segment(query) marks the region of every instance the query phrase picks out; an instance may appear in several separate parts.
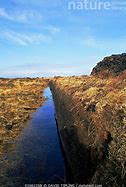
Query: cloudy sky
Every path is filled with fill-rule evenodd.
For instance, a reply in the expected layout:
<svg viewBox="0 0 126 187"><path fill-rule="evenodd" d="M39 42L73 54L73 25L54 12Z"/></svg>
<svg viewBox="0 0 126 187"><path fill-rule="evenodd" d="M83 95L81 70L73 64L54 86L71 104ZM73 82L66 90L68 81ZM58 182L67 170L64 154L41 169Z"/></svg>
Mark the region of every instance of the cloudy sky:
<svg viewBox="0 0 126 187"><path fill-rule="evenodd" d="M107 10L103 9L99 10L69 10L68 8L69 0L0 0L0 77L22 77L29 76L34 77L39 76L72 75L89 74L92 68L99 61L105 56L115 53L121 53L126 51L126 10ZM73 0L73 2L77 2L77 0Z"/></svg>

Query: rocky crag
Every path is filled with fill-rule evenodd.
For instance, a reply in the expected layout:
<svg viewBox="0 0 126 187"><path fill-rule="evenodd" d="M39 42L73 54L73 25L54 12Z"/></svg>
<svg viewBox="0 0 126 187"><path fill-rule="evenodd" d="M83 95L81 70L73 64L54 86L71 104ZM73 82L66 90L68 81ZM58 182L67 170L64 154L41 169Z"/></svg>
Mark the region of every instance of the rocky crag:
<svg viewBox="0 0 126 187"><path fill-rule="evenodd" d="M71 77L58 77L52 80L50 84L52 91L55 103L58 126L62 143L72 171L73 173L75 183L101 184L106 187L119 187L126 186L126 73L124 70L124 66L120 71L116 66L115 69L118 69L119 75L115 70L117 76L113 73L107 78L103 76L96 76L94 69L91 76ZM124 53L118 57L123 56L125 57ZM104 67L104 62L100 65ZM110 61L111 67L112 65L112 61ZM101 75L102 69L99 74ZM117 66L119 67L117 63L116 61ZM123 66L125 63L123 62ZM114 61L113 62L115 67Z"/></svg>
<svg viewBox="0 0 126 187"><path fill-rule="evenodd" d="M116 76L123 72L125 69L126 71L126 53L125 53L118 55L114 55L107 57L106 57L93 68L91 75L102 76L106 77L111 76Z"/></svg>

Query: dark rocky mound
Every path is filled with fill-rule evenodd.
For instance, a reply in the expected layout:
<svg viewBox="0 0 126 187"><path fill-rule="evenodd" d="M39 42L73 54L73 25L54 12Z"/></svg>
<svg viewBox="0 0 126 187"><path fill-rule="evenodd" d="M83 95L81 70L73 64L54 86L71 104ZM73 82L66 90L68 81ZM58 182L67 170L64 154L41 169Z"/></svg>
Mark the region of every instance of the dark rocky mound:
<svg viewBox="0 0 126 187"><path fill-rule="evenodd" d="M126 70L126 53L121 53L123 54L114 55L107 57L106 57L94 67L91 73L91 75L103 76L104 77L112 76L116 76L118 75L125 70Z"/></svg>

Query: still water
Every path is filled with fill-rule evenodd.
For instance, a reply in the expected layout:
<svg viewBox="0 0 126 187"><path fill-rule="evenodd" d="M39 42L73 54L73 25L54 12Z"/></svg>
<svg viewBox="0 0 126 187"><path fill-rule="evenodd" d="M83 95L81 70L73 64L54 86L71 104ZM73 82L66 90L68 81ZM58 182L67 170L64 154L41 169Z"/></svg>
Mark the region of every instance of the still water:
<svg viewBox="0 0 126 187"><path fill-rule="evenodd" d="M65 171L64 160L59 141L55 119L54 115L55 111L51 92L49 88L45 88L44 95L48 99L44 103L44 105L37 110L33 115L31 120L27 126L26 126L22 132L21 137L16 144L15 151L5 158L6 166L3 170L0 176L0 187L21 187L27 184L32 184L55 183L65 183Z"/></svg>

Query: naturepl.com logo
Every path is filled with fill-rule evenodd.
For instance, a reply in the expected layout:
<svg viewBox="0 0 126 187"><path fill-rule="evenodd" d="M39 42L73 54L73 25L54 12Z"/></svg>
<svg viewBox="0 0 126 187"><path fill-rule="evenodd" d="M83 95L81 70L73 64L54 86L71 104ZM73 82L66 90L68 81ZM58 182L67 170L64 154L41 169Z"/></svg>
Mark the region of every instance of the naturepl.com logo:
<svg viewBox="0 0 126 187"><path fill-rule="evenodd" d="M107 10L105 11L112 10L122 10L126 11L126 1L110 1L112 2L108 1L92 0L69 0L68 3L68 10L93 10L91 11L96 10Z"/></svg>

